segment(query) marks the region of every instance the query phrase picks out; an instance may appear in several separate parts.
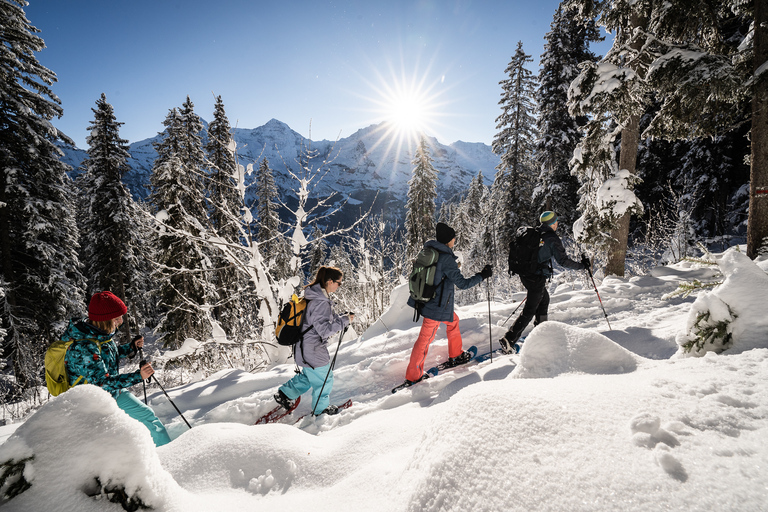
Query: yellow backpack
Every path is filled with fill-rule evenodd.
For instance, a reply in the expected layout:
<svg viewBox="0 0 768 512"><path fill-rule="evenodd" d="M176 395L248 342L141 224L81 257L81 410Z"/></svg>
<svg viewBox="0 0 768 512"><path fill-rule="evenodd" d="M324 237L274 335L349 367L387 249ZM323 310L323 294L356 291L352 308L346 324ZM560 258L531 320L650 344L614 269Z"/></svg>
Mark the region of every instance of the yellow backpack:
<svg viewBox="0 0 768 512"><path fill-rule="evenodd" d="M288 346L292 346L302 341L304 336L311 328L304 330L303 328L305 312L308 302L304 297L299 297L293 293L291 300L285 304L279 315L278 322L275 333L279 345Z"/></svg>
<svg viewBox="0 0 768 512"><path fill-rule="evenodd" d="M44 361L46 381L46 385L51 395L56 396L66 391L85 378L81 375L71 387L70 385L66 370L65 358L67 350L72 343L79 340L71 340L65 341L61 340L57 340L50 345L46 352ZM101 350L101 343L97 342L100 352Z"/></svg>

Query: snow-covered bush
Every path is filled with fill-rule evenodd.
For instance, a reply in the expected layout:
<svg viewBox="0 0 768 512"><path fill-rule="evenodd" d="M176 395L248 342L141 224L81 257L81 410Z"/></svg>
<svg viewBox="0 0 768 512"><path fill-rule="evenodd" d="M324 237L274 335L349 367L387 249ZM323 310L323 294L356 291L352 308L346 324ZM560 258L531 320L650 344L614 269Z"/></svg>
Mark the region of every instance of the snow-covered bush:
<svg viewBox="0 0 768 512"><path fill-rule="evenodd" d="M685 332L678 334L676 341L680 348L678 354L683 355L687 354L701 356L710 351L719 353L727 350L731 353L738 353L757 348L768 348L768 317L765 313L765 305L768 300L768 273L736 248L726 252L718 263L726 279L710 292L700 294L694 303L689 314Z"/></svg>
<svg viewBox="0 0 768 512"><path fill-rule="evenodd" d="M0 448L0 506L12 502L21 510L50 510L50 497L54 488L63 510L105 510L98 502L107 500L119 503L128 511L148 507L161 510L179 487L161 465L159 456L146 427L123 412L108 393L93 385L80 385L49 401L16 430Z"/></svg>

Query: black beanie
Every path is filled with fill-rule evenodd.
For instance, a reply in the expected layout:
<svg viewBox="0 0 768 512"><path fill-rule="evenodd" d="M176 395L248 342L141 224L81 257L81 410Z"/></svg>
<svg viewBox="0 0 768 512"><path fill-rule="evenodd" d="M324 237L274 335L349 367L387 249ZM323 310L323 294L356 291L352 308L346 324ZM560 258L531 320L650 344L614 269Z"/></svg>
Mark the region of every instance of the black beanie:
<svg viewBox="0 0 768 512"><path fill-rule="evenodd" d="M441 243L448 244L451 240L455 238L455 230L447 225L443 223L438 223L436 227L436 240Z"/></svg>

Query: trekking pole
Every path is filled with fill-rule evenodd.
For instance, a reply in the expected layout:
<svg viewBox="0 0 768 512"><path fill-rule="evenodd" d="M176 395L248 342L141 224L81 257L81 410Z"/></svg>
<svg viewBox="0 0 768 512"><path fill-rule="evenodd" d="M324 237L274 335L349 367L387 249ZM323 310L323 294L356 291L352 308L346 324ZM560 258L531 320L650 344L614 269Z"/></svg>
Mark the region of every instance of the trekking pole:
<svg viewBox="0 0 768 512"><path fill-rule="evenodd" d="M598 290L595 283L591 270L591 268L587 266L586 269L591 280L595 291L599 300L600 304L606 320L608 324L609 330L612 330L608 317L601 298Z"/></svg>
<svg viewBox="0 0 768 512"><path fill-rule="evenodd" d="M153 373L148 380L153 379L160 388L179 415L190 429L192 428L190 424L183 415L182 413L170 397ZM140 349L142 353L142 360L140 363L140 368L145 364L149 363L143 359L143 351Z"/></svg>
<svg viewBox="0 0 768 512"><path fill-rule="evenodd" d="M347 330L348 326L342 330L333 359L330 366L325 378L319 394L318 395L318 399L314 406L312 412L312 414L314 417L316 408L323 391L328 378L335 364L339 348L341 344L343 337Z"/></svg>
<svg viewBox="0 0 768 512"><path fill-rule="evenodd" d="M148 405L146 390L146 384L143 378L142 380L144 399L145 405ZM143 360L143 352L142 348L140 348L136 347L140 355L140 360ZM135 346L135 342L144 337L140 335L135 337L132 341L134 344L134 348Z"/></svg>
<svg viewBox="0 0 768 512"><path fill-rule="evenodd" d="M502 326L506 325L506 324L510 318L514 315L527 298L526 296L515 309L506 319L502 325Z"/></svg>
<svg viewBox="0 0 768 512"><path fill-rule="evenodd" d="M487 283L487 293L488 305L489 327L489 336L490 362L493 363L493 341L492 328L491 305L491 300L490 283Z"/></svg>

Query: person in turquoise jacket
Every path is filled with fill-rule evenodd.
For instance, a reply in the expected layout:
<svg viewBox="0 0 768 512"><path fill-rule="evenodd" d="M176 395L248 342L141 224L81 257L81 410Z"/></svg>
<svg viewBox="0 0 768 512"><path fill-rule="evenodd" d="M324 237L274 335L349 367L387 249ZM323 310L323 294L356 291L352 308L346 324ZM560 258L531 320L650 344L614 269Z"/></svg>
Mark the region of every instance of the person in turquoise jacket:
<svg viewBox="0 0 768 512"><path fill-rule="evenodd" d="M123 357L133 357L144 342L142 336L131 342L118 346L113 338L118 328L123 322L123 317L128 311L123 301L107 290L93 295L90 300L88 310L88 319L72 319L62 337L63 341L72 341L65 355L65 363L70 385L91 384L101 387L115 398L117 405L131 417L139 421L148 428L156 446L161 446L171 441L166 429L150 407L139 400L127 389L152 375L154 371L150 363L143 365L140 370L123 374L119 374L119 360Z"/></svg>

